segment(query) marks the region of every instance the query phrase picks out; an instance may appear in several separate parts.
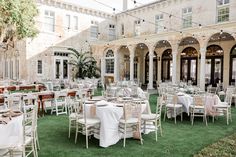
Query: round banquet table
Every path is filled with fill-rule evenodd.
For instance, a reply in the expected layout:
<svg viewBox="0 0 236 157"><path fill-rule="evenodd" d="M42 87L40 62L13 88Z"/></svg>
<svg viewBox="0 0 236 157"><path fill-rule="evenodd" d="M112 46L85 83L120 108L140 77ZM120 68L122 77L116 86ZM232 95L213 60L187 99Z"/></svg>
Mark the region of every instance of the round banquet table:
<svg viewBox="0 0 236 157"><path fill-rule="evenodd" d="M22 125L23 119L23 115L20 116L16 117L15 117L10 121L6 124L0 124L0 149L5 149L13 147L15 147L19 146L23 144L23 123Z"/></svg>
<svg viewBox="0 0 236 157"><path fill-rule="evenodd" d="M99 135L94 135L96 136L94 137L99 139L99 145L102 147L108 147L117 143L122 137L123 136L120 134L118 129L119 125L119 120L122 118L123 114L123 109L122 104L115 103L109 102L102 100L104 101L100 101L95 104L86 104L85 107L86 116L89 117L96 117L100 119L100 130ZM149 111L148 106L145 102L143 105L142 103L142 113L145 113ZM91 106L94 106L92 105L96 105L96 111L95 113L91 112ZM132 132L131 135L132 137Z"/></svg>

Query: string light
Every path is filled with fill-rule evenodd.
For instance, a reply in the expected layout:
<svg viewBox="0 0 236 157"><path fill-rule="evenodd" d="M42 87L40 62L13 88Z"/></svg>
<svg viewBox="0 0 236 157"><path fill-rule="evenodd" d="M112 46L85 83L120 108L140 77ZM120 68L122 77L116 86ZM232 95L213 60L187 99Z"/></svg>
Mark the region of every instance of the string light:
<svg viewBox="0 0 236 157"><path fill-rule="evenodd" d="M173 15L169 13L164 11L158 10L159 12L169 15L169 18L173 17L172 16L179 19L184 20L188 20L185 18L181 17L174 15ZM205 28L212 29L219 31L219 29L211 26L206 26L208 25L204 26ZM202 24L197 23L199 22L192 21L192 23L197 25L201 28L202 28ZM134 0L136 4L137 3L141 5L145 5L141 3L136 1L137 0ZM218 2L220 1L218 0L217 0Z"/></svg>

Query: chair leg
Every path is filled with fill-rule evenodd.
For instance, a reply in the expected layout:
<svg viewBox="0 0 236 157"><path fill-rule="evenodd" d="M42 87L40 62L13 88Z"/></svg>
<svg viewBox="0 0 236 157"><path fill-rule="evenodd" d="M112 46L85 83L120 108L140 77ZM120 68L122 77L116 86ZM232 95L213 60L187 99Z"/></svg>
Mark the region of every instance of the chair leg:
<svg viewBox="0 0 236 157"><path fill-rule="evenodd" d="M156 142L157 140L157 121L155 121L155 132Z"/></svg>
<svg viewBox="0 0 236 157"><path fill-rule="evenodd" d="M177 118L175 107L174 109L174 113L175 125L176 123L176 116Z"/></svg>
<svg viewBox="0 0 236 157"><path fill-rule="evenodd" d="M141 145L143 145L143 141L141 131L141 123L138 123L138 128L140 140Z"/></svg>
<svg viewBox="0 0 236 157"><path fill-rule="evenodd" d="M192 126L194 122L194 112L193 110L192 117L192 121L191 119L192 122Z"/></svg>
<svg viewBox="0 0 236 157"><path fill-rule="evenodd" d="M69 120L69 131L68 138L70 138L71 125L71 120Z"/></svg>
<svg viewBox="0 0 236 157"><path fill-rule="evenodd" d="M125 147L126 141L126 125L125 123L124 134L123 147Z"/></svg>
<svg viewBox="0 0 236 157"><path fill-rule="evenodd" d="M38 136L38 132L36 130L36 141L37 147L36 147L39 151L40 149L39 140Z"/></svg>
<svg viewBox="0 0 236 157"><path fill-rule="evenodd" d="M228 108L226 111L226 115L227 125L229 124L229 117Z"/></svg>
<svg viewBox="0 0 236 157"><path fill-rule="evenodd" d="M88 149L88 133L87 126L85 126L86 128L85 127L86 131L86 149Z"/></svg>
<svg viewBox="0 0 236 157"><path fill-rule="evenodd" d="M206 126L208 126L207 119L206 113L204 116L205 120Z"/></svg>
<svg viewBox="0 0 236 157"><path fill-rule="evenodd" d="M78 124L76 124L76 128L75 141L75 145L77 142L78 130Z"/></svg>
<svg viewBox="0 0 236 157"><path fill-rule="evenodd" d="M144 135L146 132L146 121L144 119Z"/></svg>
<svg viewBox="0 0 236 157"><path fill-rule="evenodd" d="M162 131L161 120L159 122L159 126L161 137L163 136Z"/></svg>
<svg viewBox="0 0 236 157"><path fill-rule="evenodd" d="M32 141L34 142L34 146L35 156L38 157L37 146L36 138Z"/></svg>
<svg viewBox="0 0 236 157"><path fill-rule="evenodd" d="M165 107L164 117L163 121L167 120L166 119L167 113L167 108Z"/></svg>

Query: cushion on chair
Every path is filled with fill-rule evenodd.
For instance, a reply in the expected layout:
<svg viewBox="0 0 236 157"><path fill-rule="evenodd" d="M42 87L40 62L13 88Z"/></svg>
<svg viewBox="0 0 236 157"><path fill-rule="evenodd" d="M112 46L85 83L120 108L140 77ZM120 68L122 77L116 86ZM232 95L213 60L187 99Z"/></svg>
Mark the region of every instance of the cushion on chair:
<svg viewBox="0 0 236 157"><path fill-rule="evenodd" d="M155 119L160 117L159 113L158 115L154 114L142 114L141 117L142 120L155 120Z"/></svg>
<svg viewBox="0 0 236 157"><path fill-rule="evenodd" d="M180 108L184 105L180 104L174 104L176 105L172 104L167 104L166 107L172 108L176 107L174 108Z"/></svg>
<svg viewBox="0 0 236 157"><path fill-rule="evenodd" d="M94 125L100 123L100 120L96 118L87 118L86 121L87 121L87 125ZM85 124L85 119L84 118L82 119L78 119L78 122L82 124Z"/></svg>
<svg viewBox="0 0 236 157"><path fill-rule="evenodd" d="M134 123L138 123L139 119L138 121L138 118L130 118L125 121L125 119L121 119L120 122L121 123L129 123L127 124Z"/></svg>

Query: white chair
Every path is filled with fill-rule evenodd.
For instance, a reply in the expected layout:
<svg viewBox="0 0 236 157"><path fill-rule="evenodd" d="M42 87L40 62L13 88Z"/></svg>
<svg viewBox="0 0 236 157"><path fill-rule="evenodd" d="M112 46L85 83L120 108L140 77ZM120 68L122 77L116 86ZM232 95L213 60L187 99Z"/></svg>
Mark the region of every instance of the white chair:
<svg viewBox="0 0 236 157"><path fill-rule="evenodd" d="M126 144L126 140L127 132L131 130L134 131L134 136L138 136L133 138L138 138L140 141L142 145L143 143L143 141L141 133L141 104L137 103L134 104L130 102L127 103L125 103L123 109L124 107L124 111L123 118L120 119L119 124L119 133L120 131L123 135L124 137L123 146L124 148Z"/></svg>
<svg viewBox="0 0 236 157"><path fill-rule="evenodd" d="M163 101L163 97L159 97L158 99L157 97L156 111L155 115L154 113L146 114L141 114L141 118L143 127L144 133L146 133L146 129L153 130L153 124L155 125L155 129L154 127L156 138L156 142L157 140L157 132L159 128L161 136L162 136L161 117L161 114Z"/></svg>
<svg viewBox="0 0 236 157"><path fill-rule="evenodd" d="M207 88L207 92L212 94L216 94L218 92L218 88L216 87L208 86Z"/></svg>
<svg viewBox="0 0 236 157"><path fill-rule="evenodd" d="M86 107L85 105L85 101L86 100L82 99L83 111L83 117L78 117L76 120L76 129L75 140L75 144L77 143L78 133L80 133L86 136L86 148L88 148L88 137L94 135L94 133L95 133L98 128L99 130L100 124L100 120L96 118L91 118L87 117Z"/></svg>
<svg viewBox="0 0 236 157"><path fill-rule="evenodd" d="M30 94L28 94L23 96L23 109L24 113L26 113L31 110L35 108L35 112L36 112L35 116L36 116L34 120L36 121L35 124L35 126L34 131L35 131L34 135L34 139L36 143L36 149L37 147L39 151L40 149L39 140L38 136L37 125L37 120L38 116L37 118L38 108L38 97L36 95ZM30 133L31 132L33 128L32 127L28 125L29 126L25 126L25 129L27 133Z"/></svg>
<svg viewBox="0 0 236 157"><path fill-rule="evenodd" d="M181 121L183 121L183 105L181 104L176 103L178 102L178 98L177 95L173 95L167 94L165 100L166 105L165 107L164 122L168 112L169 113L170 113L172 118L173 116L175 120L175 125L176 123L176 119L179 114L181 115Z"/></svg>
<svg viewBox="0 0 236 157"><path fill-rule="evenodd" d="M226 94L224 102L220 102L220 103L214 106L215 107L218 114L218 116L224 115L226 118L227 126L229 123L229 118L232 123L231 105L232 99L232 93L233 92L229 91L227 92L226 93ZM216 116L213 116L213 123L214 121L214 117Z"/></svg>
<svg viewBox="0 0 236 157"><path fill-rule="evenodd" d="M20 154L24 157L29 157L32 153L34 157L36 157L38 156L36 147L35 132L37 120L37 106L34 106L33 110L30 111L26 113L24 113L23 128L23 144L17 147L10 149L10 157L13 157ZM32 129L29 133L26 128L27 126L31 126Z"/></svg>
<svg viewBox="0 0 236 157"><path fill-rule="evenodd" d="M13 95L8 95L8 96L4 98L4 103L7 107L8 108L14 110L20 110L22 109L22 105L21 96Z"/></svg>
<svg viewBox="0 0 236 157"><path fill-rule="evenodd" d="M51 115L53 112L57 112L56 113L57 116L63 114L67 114L67 101L66 103L67 92L59 91L60 92L55 92L54 98L53 107L51 111Z"/></svg>
<svg viewBox="0 0 236 157"><path fill-rule="evenodd" d="M76 128L76 121L78 118L82 118L83 116L81 112L81 103L82 103L80 98L80 100L74 99L70 97L67 98L67 102L69 117L69 131L68 138L70 138L71 129L74 128Z"/></svg>
<svg viewBox="0 0 236 157"><path fill-rule="evenodd" d="M193 105L190 106L190 118L192 126L194 122L194 118L197 117L203 117L203 122L205 121L207 127L207 119L206 115L205 102L205 97L199 96L201 95L197 95L193 97L194 101L193 100Z"/></svg>
<svg viewBox="0 0 236 157"><path fill-rule="evenodd" d="M24 113L28 110L33 108L35 104L36 106L38 102L38 99L36 95L30 94L26 94L28 95L24 95L22 99L23 100L22 104L23 104L22 108L23 106L23 111Z"/></svg>

